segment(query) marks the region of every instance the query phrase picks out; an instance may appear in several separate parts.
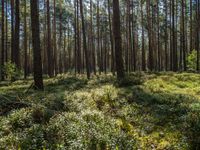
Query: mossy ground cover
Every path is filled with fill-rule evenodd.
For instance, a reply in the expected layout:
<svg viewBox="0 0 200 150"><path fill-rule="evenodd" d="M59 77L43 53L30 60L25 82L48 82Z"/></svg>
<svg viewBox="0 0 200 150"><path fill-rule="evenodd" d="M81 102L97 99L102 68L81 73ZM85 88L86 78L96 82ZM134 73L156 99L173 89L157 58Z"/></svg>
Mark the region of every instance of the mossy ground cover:
<svg viewBox="0 0 200 150"><path fill-rule="evenodd" d="M172 149L199 149L200 145L200 74L184 73L177 74L173 73L157 73L153 74L143 73L133 73L123 81L117 82L115 77L108 75L96 76L89 80L84 76L61 75L52 79L45 79L45 92L39 92L29 89L32 80L23 80L12 83L4 82L0 84L0 149L65 149L78 150L82 149L117 150L141 149L148 150L155 149L159 150Z"/></svg>

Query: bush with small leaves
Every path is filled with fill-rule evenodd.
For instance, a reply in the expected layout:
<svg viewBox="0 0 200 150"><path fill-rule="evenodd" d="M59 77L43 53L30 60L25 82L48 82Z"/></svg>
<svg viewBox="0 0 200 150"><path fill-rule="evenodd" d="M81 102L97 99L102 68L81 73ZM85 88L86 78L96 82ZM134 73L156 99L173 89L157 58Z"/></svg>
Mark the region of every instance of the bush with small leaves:
<svg viewBox="0 0 200 150"><path fill-rule="evenodd" d="M4 67L2 67L2 70L7 78L10 80L14 80L19 79L22 75L22 70L18 69L15 64L9 61L10 62L6 62L4 65Z"/></svg>
<svg viewBox="0 0 200 150"><path fill-rule="evenodd" d="M194 50L191 52L190 53L187 58L187 67L189 71L195 71L197 68L197 52L198 51Z"/></svg>
<svg viewBox="0 0 200 150"><path fill-rule="evenodd" d="M64 113L59 115L54 118L51 119L50 124L47 130L48 140L54 143L54 147L55 149L58 145L70 150L75 150L84 149L82 150L91 149L116 149L116 147L122 148L122 147L126 146L127 149L132 149L134 146L135 142L133 138L127 137L127 135L122 133L122 132L119 126L117 125L116 120L108 117L105 117L101 112L95 111L83 111L83 112L79 114L71 113Z"/></svg>

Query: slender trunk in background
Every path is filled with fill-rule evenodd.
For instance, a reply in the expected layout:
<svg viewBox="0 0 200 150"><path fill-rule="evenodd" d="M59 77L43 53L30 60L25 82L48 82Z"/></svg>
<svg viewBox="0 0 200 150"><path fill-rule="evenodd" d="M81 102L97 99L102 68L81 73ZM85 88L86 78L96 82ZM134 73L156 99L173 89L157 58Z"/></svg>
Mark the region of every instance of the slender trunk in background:
<svg viewBox="0 0 200 150"><path fill-rule="evenodd" d="M142 71L146 71L146 56L144 44L144 22L143 7L143 1L141 0L141 18L142 32Z"/></svg>
<svg viewBox="0 0 200 150"><path fill-rule="evenodd" d="M58 50L59 56L59 73L63 73L63 65L61 60L62 56L62 51L61 53L62 45L62 5L60 0L59 2L59 52ZM56 53L58 52L55 52L56 56L54 56L56 59L55 59L57 62L57 55Z"/></svg>
<svg viewBox="0 0 200 150"><path fill-rule="evenodd" d="M113 74L114 76L115 74L115 55L114 57L115 53L114 55L114 49L113 34L112 28L111 13L110 7L111 3L110 5L110 0L108 0L108 10L109 24L109 29L110 37L111 51L111 71Z"/></svg>
<svg viewBox="0 0 200 150"><path fill-rule="evenodd" d="M113 0L113 30L115 42L115 57L117 58L116 60L116 64L117 78L120 79L124 78L125 74L124 72L124 68L122 54L121 36L120 29L120 15L119 4L119 0Z"/></svg>
<svg viewBox="0 0 200 150"><path fill-rule="evenodd" d="M78 0L77 1L77 56L76 57L77 61L76 59L77 63L77 68L78 74L80 74L82 69L81 70L82 66L82 60L83 60L85 59L82 59L81 54L81 39L80 30L79 15L80 17L79 12L79 4Z"/></svg>
<svg viewBox="0 0 200 150"><path fill-rule="evenodd" d="M54 72L53 65L54 67L53 62L53 56L51 44L51 26L50 21L51 23L50 18L50 11L49 0L47 0L47 48L48 64L48 73L49 77L53 77L54 73L52 72Z"/></svg>
<svg viewBox="0 0 200 150"><path fill-rule="evenodd" d="M11 62L14 63L14 54L15 56L14 52L15 54L14 49L14 44L15 46L14 41L15 43L14 38L14 0L11 0Z"/></svg>
<svg viewBox="0 0 200 150"><path fill-rule="evenodd" d="M148 31L149 48L149 59L148 57L149 61L149 70L152 71L153 71L154 67L154 56L152 46L152 24L150 5L150 0L147 0L147 4L146 2L147 8L147 17Z"/></svg>
<svg viewBox="0 0 200 150"><path fill-rule="evenodd" d="M4 66L4 56L5 48L4 43L5 45L4 40L4 0L2 0L2 15L1 20L2 18L2 24L1 25L2 29L1 40L2 38L1 47L2 45L1 54L1 67L3 68ZM4 80L4 73L3 69L1 69L0 71L1 75L1 80Z"/></svg>
<svg viewBox="0 0 200 150"><path fill-rule="evenodd" d="M43 34L44 34L43 41L43 55L42 59L43 63L43 72L44 74L48 74L48 64L47 49L47 14L46 13L47 9L46 4L46 0L43 0L44 6L43 4L44 8L44 26L43 31L44 29Z"/></svg>
<svg viewBox="0 0 200 150"><path fill-rule="evenodd" d="M24 59L24 77L26 80L28 72L26 71L28 71L27 66L28 65L27 58L27 21L26 17L27 11L26 4L26 0L24 0L24 56L25 54Z"/></svg>
<svg viewBox="0 0 200 150"><path fill-rule="evenodd" d="M165 71L168 71L168 64L169 62L168 63L169 59L168 46L168 3L169 2L165 1Z"/></svg>
<svg viewBox="0 0 200 150"><path fill-rule="evenodd" d="M85 26L84 17L83 8L83 4L82 0L80 0L80 11L82 23L82 27L83 41L83 47L85 55L86 67L87 74L87 78L90 79L90 72L89 65L90 67L89 63L88 50L87 51L86 36Z"/></svg>
<svg viewBox="0 0 200 150"><path fill-rule="evenodd" d="M9 53L8 46L8 1L6 0L6 21L5 19L6 23L6 26L5 33L6 31L5 35L6 33L5 37L6 35L5 44L6 42L5 49L5 62L8 62L8 51Z"/></svg>
<svg viewBox="0 0 200 150"><path fill-rule="evenodd" d="M15 27L14 42L14 63L15 63L17 68L20 68L20 53L19 44L20 40L19 42L20 30L20 21L19 6L19 0L15 0Z"/></svg>
<svg viewBox="0 0 200 150"><path fill-rule="evenodd" d="M200 30L199 32L199 27L200 23L199 25L200 13L199 15L200 12L199 11L200 7L199 9L200 3L199 5L200 1L198 0L196 0L196 46L195 47L197 48L195 48L197 52L197 71L200 71L200 60L199 56L200 58L200 53L199 42L200 44L199 39L200 34L199 36L199 34Z"/></svg>
<svg viewBox="0 0 200 150"><path fill-rule="evenodd" d="M67 65L67 58L66 45L66 36L67 32L65 31L68 29L65 29L64 32L64 40L63 53L64 53L63 56L64 72L65 73L66 73L68 68ZM71 67L71 63L70 65L71 61L69 64L69 70Z"/></svg>
<svg viewBox="0 0 200 150"><path fill-rule="evenodd" d="M173 57L172 55L173 62L173 66L172 64L173 67L172 70L175 71L177 71L178 68L177 63L177 58L176 43L176 33L175 29L176 31L175 27L176 29L175 24L175 14L176 16L175 11L175 0L172 0L172 53Z"/></svg>
<svg viewBox="0 0 200 150"><path fill-rule="evenodd" d="M181 63L183 60L183 70L186 71L187 70L186 65L186 45L185 30L185 9L186 5L185 7L186 3L185 5L185 0L181 0L182 6L182 49L183 57L179 59L182 59Z"/></svg>
<svg viewBox="0 0 200 150"><path fill-rule="evenodd" d="M190 0L190 52L192 52L193 48L193 5L192 0Z"/></svg>
<svg viewBox="0 0 200 150"><path fill-rule="evenodd" d="M53 55L54 57L52 61L54 62L55 74L56 76L58 73L58 68L57 53L57 43L56 28L56 0L54 0L53 3L53 10L54 8L53 15Z"/></svg>
<svg viewBox="0 0 200 150"><path fill-rule="evenodd" d="M76 77L77 71L77 42L78 44L77 39L77 0L74 0L74 61L75 75ZM64 45L64 51L66 47L66 34L65 36L64 40L65 38Z"/></svg>
<svg viewBox="0 0 200 150"><path fill-rule="evenodd" d="M92 68L95 75L96 75L96 54L94 42L93 27L93 2L94 1L90 0L90 24L91 28L90 31L90 35L91 41L90 39L91 43L90 42L91 46L91 50L92 58L91 56L92 62Z"/></svg>
<svg viewBox="0 0 200 150"><path fill-rule="evenodd" d="M162 65L161 60L162 60L161 56L162 52L161 54L162 50L161 52L160 41L160 17L159 19L160 15L159 0L157 0L157 58L158 56L157 61L158 64L156 65L158 66L157 70L160 71L161 71Z"/></svg>
<svg viewBox="0 0 200 150"><path fill-rule="evenodd" d="M101 74L101 70L100 67L101 69L100 65L101 67L100 54L100 21L99 6L99 0L97 0L97 58L98 64L99 74Z"/></svg>

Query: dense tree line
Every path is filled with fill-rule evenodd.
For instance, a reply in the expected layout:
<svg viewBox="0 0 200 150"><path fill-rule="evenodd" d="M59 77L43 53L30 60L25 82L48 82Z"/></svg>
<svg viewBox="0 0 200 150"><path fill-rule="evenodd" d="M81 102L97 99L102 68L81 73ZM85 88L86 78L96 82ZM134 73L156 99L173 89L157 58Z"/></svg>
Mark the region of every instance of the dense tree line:
<svg viewBox="0 0 200 150"><path fill-rule="evenodd" d="M1 80L5 80L6 76L3 69L6 63L10 61L15 64L17 68L24 71L24 78L32 74L36 75L35 80L41 80L42 74L47 74L50 78L59 74L69 72L73 72L78 75L86 72L89 79L91 74L112 72L114 75L116 71L119 78L124 78L124 72L141 71L186 71L190 69L187 66L187 57L192 51L196 51L196 71L200 70L199 58L200 46L200 0L139 0L86 0L25 0L1 0L0 30L1 44L0 52L1 64ZM41 81L35 87L42 88Z"/></svg>

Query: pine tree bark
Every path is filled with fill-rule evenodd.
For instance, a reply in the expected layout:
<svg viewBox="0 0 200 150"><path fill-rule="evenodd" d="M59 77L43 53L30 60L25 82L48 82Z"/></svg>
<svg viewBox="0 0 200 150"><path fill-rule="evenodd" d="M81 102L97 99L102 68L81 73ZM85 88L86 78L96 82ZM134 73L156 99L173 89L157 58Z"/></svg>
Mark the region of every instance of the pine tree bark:
<svg viewBox="0 0 200 150"><path fill-rule="evenodd" d="M200 30L199 31L200 26L199 28L200 22L199 24L200 20L199 22L200 18L199 19L200 15L200 7L199 9L200 5L200 3L199 5L200 1L198 0L196 0L196 27L195 25L196 29L196 39L195 43L196 47L195 45L196 48L195 48L197 52L197 70L199 73L200 69L200 49L199 42L200 44L199 39L199 38L200 34L199 36L200 32L199 34Z"/></svg>
<svg viewBox="0 0 200 150"><path fill-rule="evenodd" d="M14 63L15 63L17 68L20 68L20 53L19 44L20 40L19 42L20 30L20 21L19 6L19 0L15 0L15 26L14 41Z"/></svg>
<svg viewBox="0 0 200 150"><path fill-rule="evenodd" d="M33 51L34 71L34 85L35 89L42 90L43 90L44 87L43 86L42 69L41 53L40 44L40 37L39 32L40 34L39 27L39 19L38 2L40 1L36 0L32 0L30 1L31 9L31 18L32 36Z"/></svg>
<svg viewBox="0 0 200 150"><path fill-rule="evenodd" d="M47 0L47 48L48 64L48 73L49 77L53 77L54 75L53 71L54 72L53 66L54 66L52 62L53 62L53 56L51 42L51 26L50 21L51 23L50 18L50 11L49 0Z"/></svg>
<svg viewBox="0 0 200 150"><path fill-rule="evenodd" d="M13 63L15 62L14 58L15 52L14 46L15 48L14 34L14 0L11 0L11 62Z"/></svg>
<svg viewBox="0 0 200 150"><path fill-rule="evenodd" d="M117 78L120 79L124 78L125 74L124 72L124 68L122 54L121 36L120 29L120 15L119 4L119 0L113 0L113 30L115 42L115 50L116 64Z"/></svg>
<svg viewBox="0 0 200 150"><path fill-rule="evenodd" d="M96 53L94 43L93 27L93 2L94 1L90 0L90 49L91 53L92 57L91 55L92 64L92 66L91 64L94 73L96 76Z"/></svg>
<svg viewBox="0 0 200 150"><path fill-rule="evenodd" d="M146 71L146 54L144 44L145 44L144 41L144 21L143 6L143 1L141 0L141 18L142 32L142 71Z"/></svg>
<svg viewBox="0 0 200 150"><path fill-rule="evenodd" d="M53 7L54 11L53 14L54 12L53 17L53 54L54 58L53 61L54 59L53 63L54 61L55 75L59 74L58 73L58 65L57 61L58 63L57 59L58 55L57 57L57 43L56 28L56 0L53 1Z"/></svg>
<svg viewBox="0 0 200 150"><path fill-rule="evenodd" d="M111 13L110 7L111 3L110 5L110 0L108 0L108 10L109 24L109 29L110 37L111 51L111 70L114 76L115 74L115 55L114 57L115 53L114 55L114 49L113 34L112 28Z"/></svg>
<svg viewBox="0 0 200 150"><path fill-rule="evenodd" d="M5 27L6 25L5 33L6 31L5 35L6 33L5 37L6 35L5 44L6 42L5 47L5 62L8 62L8 51L9 53L8 46L8 1L6 1L6 13L5 20L6 18L5 22L6 21L5 25L6 23Z"/></svg>
<svg viewBox="0 0 200 150"><path fill-rule="evenodd" d="M80 30L79 15L80 17L79 12L79 4L78 0L77 1L77 15L76 13L77 17L76 15L77 20L76 23L77 23L76 27L77 31L77 56L76 57L77 61L76 59L77 65L77 70L78 74L80 74L82 69L82 64L83 66L82 61L85 59L82 59L81 54L81 42L80 38L81 40Z"/></svg>
<svg viewBox="0 0 200 150"><path fill-rule="evenodd" d="M83 49L84 51L86 64L87 78L90 79L90 70L89 59L88 55L89 57L88 53L86 39L85 23L84 20L83 5L83 4L82 0L80 0L80 11L82 23L82 27L83 41Z"/></svg>
<svg viewBox="0 0 200 150"><path fill-rule="evenodd" d="M193 48L193 5L192 0L190 0L190 52L192 52Z"/></svg>
<svg viewBox="0 0 200 150"><path fill-rule="evenodd" d="M24 77L26 80L28 72L27 66L28 68L27 54L27 17L26 19L27 11L26 0L24 0L24 56L25 54L24 59Z"/></svg>
<svg viewBox="0 0 200 150"><path fill-rule="evenodd" d="M168 71L169 68L168 65L169 67L168 63L169 59L168 44L168 36L169 38L168 33L168 3L169 2L165 1L165 40L164 38L165 42L165 71Z"/></svg>
<svg viewBox="0 0 200 150"><path fill-rule="evenodd" d="M149 57L148 55L149 59L148 57L149 61L149 70L152 71L153 71L154 67L154 55L152 47L152 24L150 5L150 0L147 0L146 6L147 4L146 8L147 6L147 17L148 31L148 35L149 45L148 43L149 47Z"/></svg>
<svg viewBox="0 0 200 150"><path fill-rule="evenodd" d="M4 57L5 47L4 43L5 45L4 40L4 0L2 0L2 23L1 28L2 26L1 30L2 32L1 37L2 41L1 44L2 48L1 51L2 49L1 54L1 67L3 68L4 66ZM4 80L4 73L3 69L1 69L0 71L1 73L1 80Z"/></svg>
<svg viewBox="0 0 200 150"><path fill-rule="evenodd" d="M173 63L173 69L172 67L173 71L177 71L178 67L177 62L177 58L176 43L176 30L175 32L176 28L176 24L175 26L176 23L175 20L176 22L175 18L176 14L175 9L175 0L172 0L172 53L173 57L172 55Z"/></svg>

